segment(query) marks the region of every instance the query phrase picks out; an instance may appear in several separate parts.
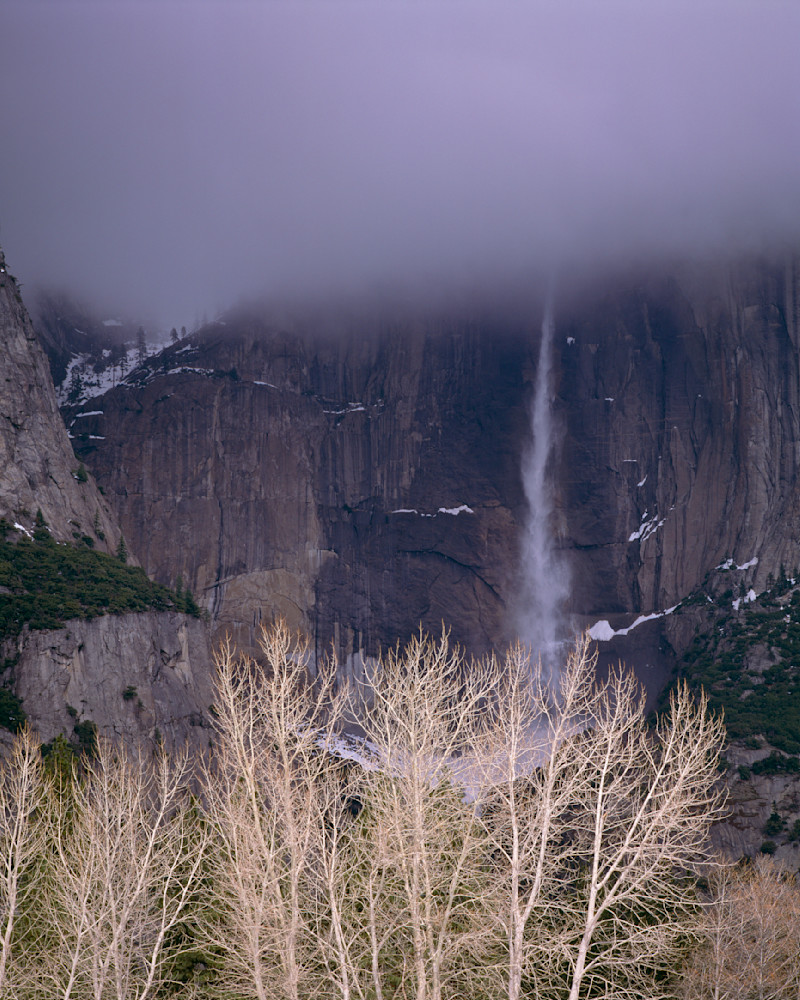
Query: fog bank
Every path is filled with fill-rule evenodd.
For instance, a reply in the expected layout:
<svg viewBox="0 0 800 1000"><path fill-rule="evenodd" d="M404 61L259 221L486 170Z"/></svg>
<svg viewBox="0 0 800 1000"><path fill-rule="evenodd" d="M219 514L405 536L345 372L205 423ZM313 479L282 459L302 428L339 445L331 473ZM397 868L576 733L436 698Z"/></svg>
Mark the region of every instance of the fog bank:
<svg viewBox="0 0 800 1000"><path fill-rule="evenodd" d="M0 35L3 140L0 158L0 237L12 269L23 281L65 284L92 298L180 326L246 295L374 291L375 287L437 289L516 280L565 260L586 267L673 253L716 253L800 240L800 5L789 0L745 3L433 2L147 2L84 3L5 0Z"/></svg>

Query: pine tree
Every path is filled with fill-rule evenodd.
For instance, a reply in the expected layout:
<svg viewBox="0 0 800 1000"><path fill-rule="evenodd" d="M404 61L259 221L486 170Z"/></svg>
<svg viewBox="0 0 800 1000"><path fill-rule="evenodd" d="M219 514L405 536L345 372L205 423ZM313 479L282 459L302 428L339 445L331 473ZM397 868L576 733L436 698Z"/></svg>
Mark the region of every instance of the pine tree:
<svg viewBox="0 0 800 1000"><path fill-rule="evenodd" d="M116 558L123 563L127 563L128 553L124 537L120 536L120 540L116 549Z"/></svg>
<svg viewBox="0 0 800 1000"><path fill-rule="evenodd" d="M33 536L35 542L45 542L50 541L52 537L47 523L40 508L36 512Z"/></svg>
<svg viewBox="0 0 800 1000"><path fill-rule="evenodd" d="M137 364L141 365L146 361L147 355L147 346L146 337L144 329L140 326L137 331L137 338L136 342L137 352Z"/></svg>

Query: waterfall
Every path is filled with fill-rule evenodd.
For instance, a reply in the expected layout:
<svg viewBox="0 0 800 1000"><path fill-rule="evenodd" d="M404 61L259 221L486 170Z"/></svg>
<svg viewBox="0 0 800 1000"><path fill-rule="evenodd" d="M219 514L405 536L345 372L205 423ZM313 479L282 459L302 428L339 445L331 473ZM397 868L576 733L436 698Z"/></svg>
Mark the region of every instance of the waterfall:
<svg viewBox="0 0 800 1000"><path fill-rule="evenodd" d="M547 296L541 330L541 340L531 412L532 441L523 458L522 471L523 483L529 510L522 540L521 561L522 574L518 623L519 636L545 664L557 667L560 643L564 636L564 607L568 592L568 576L566 567L555 546L553 518L553 490L547 467L552 454L554 429L551 396L553 339L555 327L553 315L553 292Z"/></svg>

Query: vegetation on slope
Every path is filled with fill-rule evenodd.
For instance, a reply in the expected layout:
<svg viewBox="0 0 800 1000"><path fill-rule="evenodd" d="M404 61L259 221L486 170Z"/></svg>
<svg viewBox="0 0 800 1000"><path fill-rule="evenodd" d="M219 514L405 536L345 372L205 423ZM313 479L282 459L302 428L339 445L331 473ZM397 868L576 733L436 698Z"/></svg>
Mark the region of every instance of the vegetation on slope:
<svg viewBox="0 0 800 1000"><path fill-rule="evenodd" d="M698 592L684 604L684 613L697 614L699 622L695 637L678 666L677 677L686 679L694 690L705 688L712 708L723 712L729 737L736 740L750 741L760 736L773 746L789 754L800 754L800 584L781 571L779 580L771 583L764 593L748 601L742 586L736 598L731 588L714 601L705 591Z"/></svg>
<svg viewBox="0 0 800 1000"><path fill-rule="evenodd" d="M198 616L200 612L189 590L178 593L150 580L141 568L127 565L123 560L124 552L116 557L95 551L84 544L76 546L56 543L41 520L32 539L15 535L13 540L7 540L8 524L0 524L0 581L0 640L18 635L26 624L31 629L56 629L71 619L90 619L101 615L134 612L176 610Z"/></svg>

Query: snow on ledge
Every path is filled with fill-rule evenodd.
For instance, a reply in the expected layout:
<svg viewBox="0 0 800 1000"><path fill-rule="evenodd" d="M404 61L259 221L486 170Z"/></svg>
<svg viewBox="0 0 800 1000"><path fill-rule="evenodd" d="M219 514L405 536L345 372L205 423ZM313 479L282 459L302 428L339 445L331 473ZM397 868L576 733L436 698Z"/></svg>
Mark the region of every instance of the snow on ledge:
<svg viewBox="0 0 800 1000"><path fill-rule="evenodd" d="M462 513L474 514L474 510L465 504L451 508L439 507L436 513L427 513L414 509L401 508L390 511L391 514L411 514L423 517L431 518L435 517L439 514L444 514L453 516L457 516Z"/></svg>
<svg viewBox="0 0 800 1000"><path fill-rule="evenodd" d="M654 519L647 522L643 522L638 529L631 533L628 540L630 542L637 540L645 541L648 537L660 528L665 523L665 519L658 520Z"/></svg>
<svg viewBox="0 0 800 1000"><path fill-rule="evenodd" d="M748 561L741 565L735 564L733 559L729 558L724 562L715 567L716 570L729 570L734 567L738 570L743 571L756 566L759 561L758 557L753 557Z"/></svg>
<svg viewBox="0 0 800 1000"><path fill-rule="evenodd" d="M640 625L648 621L654 620L671 614L680 606L678 604L664 611L637 617L633 623L625 628L614 630L611 626L608 620L600 620L589 628L588 633L594 641L608 641L617 635L624 636Z"/></svg>
<svg viewBox="0 0 800 1000"><path fill-rule="evenodd" d="M26 528L18 522L14 522L13 527L18 530L22 532L32 539L33 537L32 533Z"/></svg>
<svg viewBox="0 0 800 1000"><path fill-rule="evenodd" d="M751 603L757 599L757 596L752 587L743 598L738 598L731 602L734 610L738 612L741 604L744 603Z"/></svg>

